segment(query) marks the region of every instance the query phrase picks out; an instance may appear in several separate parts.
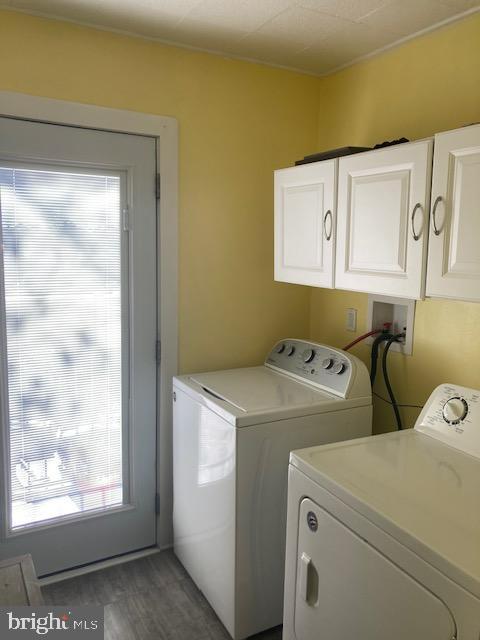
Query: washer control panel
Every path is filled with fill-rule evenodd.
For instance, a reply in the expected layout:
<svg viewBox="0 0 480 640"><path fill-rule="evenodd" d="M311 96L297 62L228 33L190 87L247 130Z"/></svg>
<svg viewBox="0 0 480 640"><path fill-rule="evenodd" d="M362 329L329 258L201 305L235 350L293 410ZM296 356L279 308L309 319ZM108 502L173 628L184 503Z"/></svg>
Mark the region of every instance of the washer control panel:
<svg viewBox="0 0 480 640"><path fill-rule="evenodd" d="M296 339L286 339L277 343L264 361L266 366L288 374L342 397L347 397L353 376L355 372L356 359L346 352L327 346Z"/></svg>
<svg viewBox="0 0 480 640"><path fill-rule="evenodd" d="M420 415L415 426L416 429L474 456L480 457L480 391L474 389L447 384L443 384L436 388L430 397Z"/></svg>

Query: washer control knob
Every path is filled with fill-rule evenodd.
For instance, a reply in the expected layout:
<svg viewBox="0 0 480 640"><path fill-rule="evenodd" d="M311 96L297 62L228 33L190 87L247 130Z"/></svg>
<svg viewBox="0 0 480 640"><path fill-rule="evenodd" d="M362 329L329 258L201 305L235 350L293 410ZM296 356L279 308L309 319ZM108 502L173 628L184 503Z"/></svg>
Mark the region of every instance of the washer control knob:
<svg viewBox="0 0 480 640"><path fill-rule="evenodd" d="M451 398L446 401L443 407L443 417L446 422L450 424L457 424L463 420L468 413L468 405L466 401L462 398L457 396Z"/></svg>
<svg viewBox="0 0 480 640"><path fill-rule="evenodd" d="M295 352L295 346L291 345L288 345L286 349L286 355L288 356L292 356Z"/></svg>
<svg viewBox="0 0 480 640"><path fill-rule="evenodd" d="M314 359L315 355L315 350L311 349L307 349L303 354L304 362L307 363L311 362Z"/></svg>
<svg viewBox="0 0 480 640"><path fill-rule="evenodd" d="M283 343L279 343L275 348L276 353L280 354L284 352L285 350L285 344Z"/></svg>
<svg viewBox="0 0 480 640"><path fill-rule="evenodd" d="M338 362L333 366L332 371L332 372L339 375L343 373L346 369L346 367L345 363L341 362Z"/></svg>
<svg viewBox="0 0 480 640"><path fill-rule="evenodd" d="M333 358L328 357L323 360L321 364L322 368L327 370L332 368L334 362Z"/></svg>

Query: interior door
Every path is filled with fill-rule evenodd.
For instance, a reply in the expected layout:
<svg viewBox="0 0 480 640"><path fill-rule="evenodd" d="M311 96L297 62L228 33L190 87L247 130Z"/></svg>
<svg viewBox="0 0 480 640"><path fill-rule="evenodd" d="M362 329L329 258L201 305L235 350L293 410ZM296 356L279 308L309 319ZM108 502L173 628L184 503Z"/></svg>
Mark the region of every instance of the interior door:
<svg viewBox="0 0 480 640"><path fill-rule="evenodd" d="M3 477L0 558L31 552L38 574L43 575L155 545L156 339L156 205L154 188L156 168L155 138L0 118L0 179L2 252L0 263L0 297L2 344L0 370Z"/></svg>
<svg viewBox="0 0 480 640"><path fill-rule="evenodd" d="M432 141L428 140L414 143L397 145L383 149L342 158L339 162L336 262L335 287L345 289L419 299L424 295L431 166Z"/></svg>
<svg viewBox="0 0 480 640"><path fill-rule="evenodd" d="M329 288L333 288L335 227L336 183L337 160L329 160L275 171L275 280Z"/></svg>
<svg viewBox="0 0 480 640"><path fill-rule="evenodd" d="M427 295L476 301L480 301L480 246L478 240L480 236L480 217L479 213L480 191L480 124L436 135L435 140L434 166L432 186L432 211L429 238L429 252L427 276Z"/></svg>
<svg viewBox="0 0 480 640"><path fill-rule="evenodd" d="M299 511L299 529L297 553L297 580L295 598L295 631L297 640L344 640L348 638L364 640L450 640L455 637L456 625L446 605L437 597L309 498L303 498Z"/></svg>

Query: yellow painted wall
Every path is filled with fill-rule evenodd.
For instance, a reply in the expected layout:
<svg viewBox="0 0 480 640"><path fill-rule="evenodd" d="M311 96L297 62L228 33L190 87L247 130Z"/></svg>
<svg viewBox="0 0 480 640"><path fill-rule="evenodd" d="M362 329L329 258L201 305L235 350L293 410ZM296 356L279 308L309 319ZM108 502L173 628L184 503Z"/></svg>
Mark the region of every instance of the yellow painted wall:
<svg viewBox="0 0 480 640"><path fill-rule="evenodd" d="M358 331L365 329L367 295L281 284L273 282L273 169L291 164L306 153L348 144L368 145L405 135L412 139L480 120L480 14L474 16L343 71L321 79L66 23L0 10L0 89L177 117L180 128L180 363L182 371L241 366L258 363L274 340L287 335L306 336L342 347L353 335L343 329L345 308L358 308ZM422 404L435 384L448 380L480 388L480 338L480 304L428 300L417 305L413 358L391 354L392 378L400 401ZM376 403L376 430L394 426L390 408ZM417 410L403 410L406 423L413 424ZM360 345L354 352L366 359L369 350Z"/></svg>
<svg viewBox="0 0 480 640"><path fill-rule="evenodd" d="M0 89L35 95L177 117L180 131L180 364L182 371L242 366L259 363L273 342L287 335L307 335L309 319L309 288L273 282L273 169L287 165L316 148L319 79L261 65L232 60L66 23L0 10Z"/></svg>
<svg viewBox="0 0 480 640"><path fill-rule="evenodd" d="M480 121L480 13L474 16L409 42L398 48L321 80L318 149L325 149L349 145L369 145L403 136L412 139L430 136L437 132ZM480 304L438 300L427 300L417 303L414 336L414 352L411 358L392 353L390 357L393 385L400 402L422 404L436 384L447 381L480 388ZM367 295L312 288L310 337L341 347L355 335L344 330L345 310L350 307L358 308L358 329L361 334L366 328ZM380 401L375 401L375 430L382 431L394 425L392 409ZM406 424L412 426L418 413L416 409L403 409L402 413ZM370 350L365 346L357 346L352 351L367 361ZM379 383L378 390L385 394L383 386Z"/></svg>

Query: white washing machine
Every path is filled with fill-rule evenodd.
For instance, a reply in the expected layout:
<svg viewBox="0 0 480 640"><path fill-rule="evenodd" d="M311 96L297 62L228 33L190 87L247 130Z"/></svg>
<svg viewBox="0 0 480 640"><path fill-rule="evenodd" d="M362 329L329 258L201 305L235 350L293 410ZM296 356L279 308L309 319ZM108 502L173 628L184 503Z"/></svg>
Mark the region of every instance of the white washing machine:
<svg viewBox="0 0 480 640"><path fill-rule="evenodd" d="M206 597L233 638L237 640L282 623L287 485L289 452L295 448L364 436L371 433L372 407L368 372L361 361L347 353L330 347L291 339L277 343L262 366L183 376L174 379L174 466L174 547L175 553Z"/></svg>
<svg viewBox="0 0 480 640"><path fill-rule="evenodd" d="M435 390L422 411L414 429L293 452L290 458L285 592L284 640L408 640L480 640L480 391L444 384Z"/></svg>

